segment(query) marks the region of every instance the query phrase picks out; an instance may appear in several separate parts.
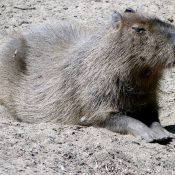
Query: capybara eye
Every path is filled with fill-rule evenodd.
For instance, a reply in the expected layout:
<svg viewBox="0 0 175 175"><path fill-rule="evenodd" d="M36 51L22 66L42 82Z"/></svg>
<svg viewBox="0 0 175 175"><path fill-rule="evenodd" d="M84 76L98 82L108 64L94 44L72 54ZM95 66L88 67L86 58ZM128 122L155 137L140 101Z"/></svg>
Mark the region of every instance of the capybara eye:
<svg viewBox="0 0 175 175"><path fill-rule="evenodd" d="M145 28L133 27L131 28L134 30L136 31L134 32L141 33L142 33L146 31L146 29Z"/></svg>
<svg viewBox="0 0 175 175"><path fill-rule="evenodd" d="M135 13L135 11L131 8L129 7L125 9L125 12L130 13Z"/></svg>

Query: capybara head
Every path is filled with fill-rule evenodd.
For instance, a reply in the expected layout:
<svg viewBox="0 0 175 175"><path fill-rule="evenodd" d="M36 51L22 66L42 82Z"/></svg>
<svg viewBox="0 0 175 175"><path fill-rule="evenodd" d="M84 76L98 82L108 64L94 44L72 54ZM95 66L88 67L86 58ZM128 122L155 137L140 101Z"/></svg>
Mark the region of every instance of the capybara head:
<svg viewBox="0 0 175 175"><path fill-rule="evenodd" d="M132 8L127 8L123 15L115 11L112 17L112 25L113 30L110 34L110 42L114 44L117 43L117 47L111 45L111 47L114 47L117 54L117 58L121 59L118 60L118 64L125 65L125 70L131 70L138 75L139 72L142 78L147 78L155 74L164 68L174 65L175 61L175 28L171 24L162 21L156 18L147 17L137 14Z"/></svg>

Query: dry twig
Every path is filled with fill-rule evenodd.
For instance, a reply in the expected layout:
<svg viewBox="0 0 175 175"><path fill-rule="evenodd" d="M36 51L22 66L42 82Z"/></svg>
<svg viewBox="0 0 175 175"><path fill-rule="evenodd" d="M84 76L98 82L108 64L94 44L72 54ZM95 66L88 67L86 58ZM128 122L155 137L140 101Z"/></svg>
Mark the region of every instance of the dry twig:
<svg viewBox="0 0 175 175"><path fill-rule="evenodd" d="M37 8L35 7L19 7L15 6L14 8L22 10L35 10Z"/></svg>

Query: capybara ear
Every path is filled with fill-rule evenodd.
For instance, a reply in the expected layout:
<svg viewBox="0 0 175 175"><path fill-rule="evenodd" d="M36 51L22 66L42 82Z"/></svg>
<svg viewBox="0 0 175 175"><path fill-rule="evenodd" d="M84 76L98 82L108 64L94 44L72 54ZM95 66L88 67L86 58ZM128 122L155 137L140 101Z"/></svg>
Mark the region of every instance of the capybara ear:
<svg viewBox="0 0 175 175"><path fill-rule="evenodd" d="M122 19L122 16L119 12L115 11L114 12L112 15L112 23L113 27L114 27L118 28L120 23Z"/></svg>
<svg viewBox="0 0 175 175"><path fill-rule="evenodd" d="M125 13L135 13L135 12L132 8L128 7L125 9Z"/></svg>

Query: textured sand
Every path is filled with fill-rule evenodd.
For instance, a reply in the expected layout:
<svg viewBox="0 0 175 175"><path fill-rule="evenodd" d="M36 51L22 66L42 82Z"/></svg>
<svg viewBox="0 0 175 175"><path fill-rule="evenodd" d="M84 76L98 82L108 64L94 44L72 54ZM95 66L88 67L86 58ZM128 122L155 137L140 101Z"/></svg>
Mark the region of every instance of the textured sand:
<svg viewBox="0 0 175 175"><path fill-rule="evenodd" d="M159 143L149 144L144 141L139 144L133 136L125 136L102 129L92 128L94 127L62 126L49 123L33 124L19 123L11 118L4 107L0 105L0 174L5 175L23 175L34 174L38 175L49 174L61 174L72 175L76 174L115 175L125 174L129 175L134 174L144 175L146 174L169 175L175 174L175 140L168 144L157 144ZM98 0L94 1L86 0L72 0L68 1L56 0L0 0L0 33L8 33L13 31L24 30L32 25L44 22L48 20L66 20L78 22L95 30L110 22L111 15L114 9L121 12L127 7L131 7L139 12L155 15L164 20L175 20L175 1L171 0L161 0L149 1L137 0L133 1L129 0L124 1L122 0ZM162 124L175 134L175 69L171 69L166 72L162 84L162 92L160 96L160 104L161 106L160 117Z"/></svg>

